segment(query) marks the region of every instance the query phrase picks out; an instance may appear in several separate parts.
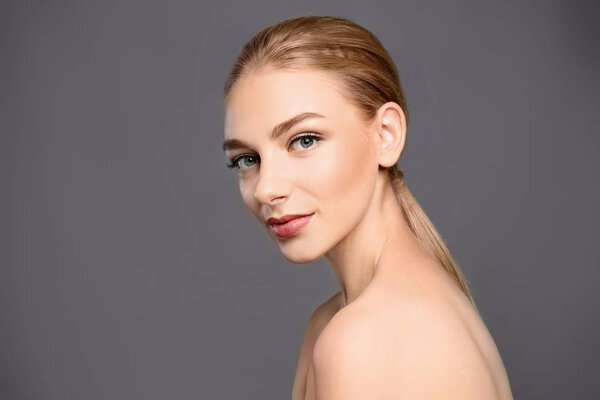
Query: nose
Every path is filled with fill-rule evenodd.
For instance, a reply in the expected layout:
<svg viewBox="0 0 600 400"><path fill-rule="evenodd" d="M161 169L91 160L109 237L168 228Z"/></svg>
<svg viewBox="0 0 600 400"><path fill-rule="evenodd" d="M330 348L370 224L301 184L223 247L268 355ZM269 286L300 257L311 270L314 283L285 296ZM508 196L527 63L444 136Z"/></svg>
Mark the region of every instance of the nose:
<svg viewBox="0 0 600 400"><path fill-rule="evenodd" d="M283 201L288 197L289 183L289 179L286 178L282 166L277 164L271 160L267 160L261 159L258 177L254 191L254 197L259 203L269 205L274 205Z"/></svg>

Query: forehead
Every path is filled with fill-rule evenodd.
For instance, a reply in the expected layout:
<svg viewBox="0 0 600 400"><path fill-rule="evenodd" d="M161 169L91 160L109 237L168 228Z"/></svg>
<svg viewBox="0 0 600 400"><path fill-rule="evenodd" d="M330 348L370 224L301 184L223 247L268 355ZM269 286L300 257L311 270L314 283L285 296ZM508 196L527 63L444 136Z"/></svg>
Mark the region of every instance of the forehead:
<svg viewBox="0 0 600 400"><path fill-rule="evenodd" d="M318 71L269 69L250 73L235 84L225 106L225 137L227 138L245 134L249 130L255 131L269 130L278 123L302 112L316 112L323 115L328 119L354 118L355 110L341 90L341 83L332 75Z"/></svg>

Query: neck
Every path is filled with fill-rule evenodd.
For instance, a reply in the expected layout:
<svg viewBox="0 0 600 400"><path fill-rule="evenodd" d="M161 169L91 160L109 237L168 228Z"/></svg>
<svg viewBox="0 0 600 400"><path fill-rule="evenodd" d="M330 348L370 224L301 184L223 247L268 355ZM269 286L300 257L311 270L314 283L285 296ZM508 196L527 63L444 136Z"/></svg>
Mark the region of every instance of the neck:
<svg viewBox="0 0 600 400"><path fill-rule="evenodd" d="M363 218L353 231L328 252L326 256L331 265L334 274L340 286L343 298L343 307L355 301L374 280L379 279L385 280L388 275L398 273L409 265L409 260L425 256L425 251L403 217L402 211L391 185L382 177L376 186L373 200Z"/></svg>

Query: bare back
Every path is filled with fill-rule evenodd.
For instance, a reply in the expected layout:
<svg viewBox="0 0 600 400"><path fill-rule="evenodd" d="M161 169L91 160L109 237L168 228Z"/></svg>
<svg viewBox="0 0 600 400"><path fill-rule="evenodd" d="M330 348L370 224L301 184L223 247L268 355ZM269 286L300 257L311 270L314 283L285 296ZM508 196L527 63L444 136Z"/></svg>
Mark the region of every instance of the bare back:
<svg viewBox="0 0 600 400"><path fill-rule="evenodd" d="M480 316L467 299L443 270L441 274L432 273L433 279L429 278L419 282L406 281L396 287L387 283L383 286L374 281L356 301L344 307L341 291L316 308L309 320L301 350L294 383L292 400L315 400L315 370L313 364L313 354L316 343L325 329L334 330L336 321L342 318L347 322L362 315L379 315L384 316L377 321L384 321L380 327L385 330L393 329L394 320L407 312L407 308L414 306L415 302L426 303L436 311L430 315L444 315L445 325L454 331L448 333L461 337L465 347L464 354L472 354L468 362L476 365L480 375L478 379L485 381L494 397L487 397L491 400L512 400L512 395L506 372L500 354L492 337ZM424 288L423 294L416 293L414 287ZM433 319L426 323L437 324L441 323ZM406 301L406 292L410 292L410 301ZM428 329L425 325L418 329Z"/></svg>

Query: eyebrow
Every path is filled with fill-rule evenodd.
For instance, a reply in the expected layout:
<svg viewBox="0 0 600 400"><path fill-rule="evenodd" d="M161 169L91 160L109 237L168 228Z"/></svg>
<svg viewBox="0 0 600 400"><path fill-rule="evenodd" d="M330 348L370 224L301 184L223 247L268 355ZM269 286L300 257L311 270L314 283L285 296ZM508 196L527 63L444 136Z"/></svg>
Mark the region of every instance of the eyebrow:
<svg viewBox="0 0 600 400"><path fill-rule="evenodd" d="M324 118L324 116L320 114L313 112L303 112L291 118L276 125L273 129L271 135L271 139L274 140L290 129L295 125L307 119L312 118ZM223 144L223 151L225 151L240 148L245 148L250 147L244 141L237 139L226 139Z"/></svg>

